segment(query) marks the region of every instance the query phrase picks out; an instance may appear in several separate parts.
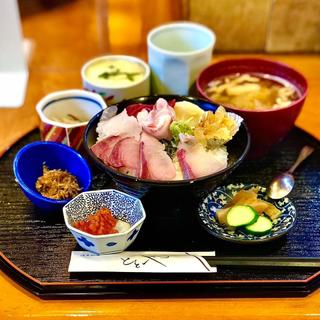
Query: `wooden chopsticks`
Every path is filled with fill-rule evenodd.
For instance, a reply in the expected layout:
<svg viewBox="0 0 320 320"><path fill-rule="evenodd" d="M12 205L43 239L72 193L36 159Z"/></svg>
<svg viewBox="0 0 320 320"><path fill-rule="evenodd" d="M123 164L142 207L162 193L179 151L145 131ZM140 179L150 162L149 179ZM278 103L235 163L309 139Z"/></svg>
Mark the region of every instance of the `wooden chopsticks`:
<svg viewBox="0 0 320 320"><path fill-rule="evenodd" d="M208 257L203 257L208 261L210 265L215 266L234 266L239 267L246 266L269 267L297 267L320 268L320 258L308 257L256 257L250 256L252 257L248 257L216 256L212 256Z"/></svg>

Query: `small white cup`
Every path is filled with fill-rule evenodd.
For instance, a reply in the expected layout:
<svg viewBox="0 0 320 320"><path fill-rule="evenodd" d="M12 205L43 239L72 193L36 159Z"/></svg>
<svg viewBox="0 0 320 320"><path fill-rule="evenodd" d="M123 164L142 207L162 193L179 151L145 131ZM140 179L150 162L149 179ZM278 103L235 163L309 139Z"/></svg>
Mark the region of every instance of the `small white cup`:
<svg viewBox="0 0 320 320"><path fill-rule="evenodd" d="M83 90L71 89L72 90L67 90L52 92L41 99L36 106L36 110L40 118L40 132L41 140L46 141L52 141L65 144L73 148L78 149L81 147L83 137L83 133L90 119L97 113L105 109L107 106L101 95ZM79 121L75 121L75 123L67 123L63 120L71 116L73 119L79 119Z"/></svg>
<svg viewBox="0 0 320 320"><path fill-rule="evenodd" d="M172 94L187 95L190 88L195 81L201 70L210 64L212 56L212 52L216 39L215 35L211 30L204 26L199 24L188 22L177 22L160 26L150 31L147 36L148 52L148 61L152 74L152 91L156 94Z"/></svg>

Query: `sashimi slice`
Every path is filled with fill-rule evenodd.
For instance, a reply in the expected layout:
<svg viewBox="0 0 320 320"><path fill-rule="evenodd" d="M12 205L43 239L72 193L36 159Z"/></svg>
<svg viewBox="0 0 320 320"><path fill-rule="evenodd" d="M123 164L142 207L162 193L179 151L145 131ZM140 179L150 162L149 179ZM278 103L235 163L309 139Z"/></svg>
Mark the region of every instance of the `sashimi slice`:
<svg viewBox="0 0 320 320"><path fill-rule="evenodd" d="M181 149L177 151L177 156L181 170L182 170L184 180L185 179L194 179L195 177L189 165L186 160L186 151L183 149Z"/></svg>
<svg viewBox="0 0 320 320"><path fill-rule="evenodd" d="M138 123L142 125L143 128L143 125L149 121L149 112L145 109L141 110L137 115L137 119Z"/></svg>
<svg viewBox="0 0 320 320"><path fill-rule="evenodd" d="M227 166L228 152L227 154L226 148L222 147L207 151L200 143L195 144L179 143L178 150L178 154L184 152L183 156L185 161L178 161L182 164L181 168L183 172L185 172L187 164L193 174L193 178L196 178L212 174L222 170L226 168ZM188 176L188 173L184 173L184 175Z"/></svg>
<svg viewBox="0 0 320 320"><path fill-rule="evenodd" d="M133 137L137 140L139 140L142 129L142 126L138 122L136 118L132 116L128 116L126 109L124 109L121 113L111 118L104 121L100 121L97 126L96 130L98 134L98 141L111 136L132 137Z"/></svg>
<svg viewBox="0 0 320 320"><path fill-rule="evenodd" d="M132 175L136 176L138 171L139 165L139 152L140 146L139 142L132 137L128 137L122 139L115 144L109 158L109 164L116 168L121 168L121 171L127 173L128 171Z"/></svg>
<svg viewBox="0 0 320 320"><path fill-rule="evenodd" d="M127 107L126 108L128 116L134 116L136 117L139 112L143 110L149 111L153 110L154 106L155 105L150 104L146 104L139 103L130 105Z"/></svg>
<svg viewBox="0 0 320 320"><path fill-rule="evenodd" d="M145 156L145 151L144 142L142 141L140 142L139 157L139 168L138 177L143 179L147 179L149 178L149 174L147 162Z"/></svg>
<svg viewBox="0 0 320 320"><path fill-rule="evenodd" d="M156 103L152 111L149 112L145 109L141 111L137 114L137 118L142 127L145 132L158 139L165 139L170 140L171 138L170 125L175 117L175 113L172 107L171 108L165 99L159 98Z"/></svg>
<svg viewBox="0 0 320 320"><path fill-rule="evenodd" d="M100 159L106 164L109 164L109 157L112 151L115 144L123 138L118 136L112 136L103 139L94 144L91 148L92 152Z"/></svg>
<svg viewBox="0 0 320 320"><path fill-rule="evenodd" d="M155 180L171 180L175 178L176 172L174 165L171 159L168 155L164 150L164 145L155 138L144 132L143 132L141 136L141 141L142 145L140 148L140 152L144 153L139 156L144 158L146 163L142 164L142 168L143 167L140 173L140 177L146 176L146 170L145 165L147 166L148 178Z"/></svg>
<svg viewBox="0 0 320 320"><path fill-rule="evenodd" d="M124 167L137 169L139 165L140 149L140 143L136 140L134 138L130 137L123 140L122 140L120 144L121 144L120 149L122 160Z"/></svg>
<svg viewBox="0 0 320 320"><path fill-rule="evenodd" d="M113 167L115 168L119 168L124 166L123 164L121 151L120 146L121 148L121 142L127 138L123 138L117 142L114 146L110 155L108 159L108 164Z"/></svg>
<svg viewBox="0 0 320 320"><path fill-rule="evenodd" d="M173 108L175 107L176 101L175 99L172 99L168 101L168 105Z"/></svg>
<svg viewBox="0 0 320 320"><path fill-rule="evenodd" d="M145 110L149 112L153 110L155 107L156 106L152 104L148 104L138 103L137 104L133 104L126 107L127 113L129 116L133 116L137 117L138 113L143 110ZM176 102L176 100L174 99L168 101L168 105L173 108L175 106Z"/></svg>

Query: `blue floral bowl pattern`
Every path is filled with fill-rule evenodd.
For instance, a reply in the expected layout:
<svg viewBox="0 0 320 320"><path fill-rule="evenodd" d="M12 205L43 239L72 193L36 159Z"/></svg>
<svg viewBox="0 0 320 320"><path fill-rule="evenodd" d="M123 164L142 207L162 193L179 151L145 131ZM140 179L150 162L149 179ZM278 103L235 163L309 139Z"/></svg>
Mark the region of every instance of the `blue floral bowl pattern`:
<svg viewBox="0 0 320 320"><path fill-rule="evenodd" d="M198 212L201 225L211 234L216 237L225 240L238 243L260 243L269 241L280 237L287 233L294 225L296 220L296 209L288 197L272 202L282 213L279 218L275 219L273 222L273 227L269 234L261 235L254 235L245 233L241 229L231 230L226 229L225 227L219 224L216 218L216 211L224 206L236 193L242 189L249 189L253 187L258 187L258 198L265 200L270 201L266 194L266 188L253 184L245 185L241 183L237 184L230 184L226 186L221 186L211 193L200 203Z"/></svg>
<svg viewBox="0 0 320 320"><path fill-rule="evenodd" d="M104 254L120 252L124 251L134 240L137 236L144 221L146 216L143 206L140 200L123 192L111 189L83 192L63 207L63 211L65 222L67 226L77 241L80 246L86 250L99 254ZM86 220L87 217L103 207L110 209L114 217L130 224L130 229L125 232L115 234L103 235L92 235L77 229L72 226L75 221Z"/></svg>

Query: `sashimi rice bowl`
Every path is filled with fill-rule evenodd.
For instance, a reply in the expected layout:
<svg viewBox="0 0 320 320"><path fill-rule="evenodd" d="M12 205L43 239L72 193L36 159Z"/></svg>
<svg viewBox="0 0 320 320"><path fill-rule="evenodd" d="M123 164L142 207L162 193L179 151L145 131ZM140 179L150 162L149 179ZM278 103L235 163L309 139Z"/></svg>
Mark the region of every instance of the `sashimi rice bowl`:
<svg viewBox="0 0 320 320"><path fill-rule="evenodd" d="M185 187L190 188L197 193L210 190L218 185L244 158L248 150L250 140L249 135L241 117L233 113L227 112L223 107L204 100L189 97L173 96L155 96L151 97L143 97L124 101L109 107L104 111L99 113L89 122L85 134L85 148L98 167L110 175L120 188L140 196L151 188L175 187Z"/></svg>

